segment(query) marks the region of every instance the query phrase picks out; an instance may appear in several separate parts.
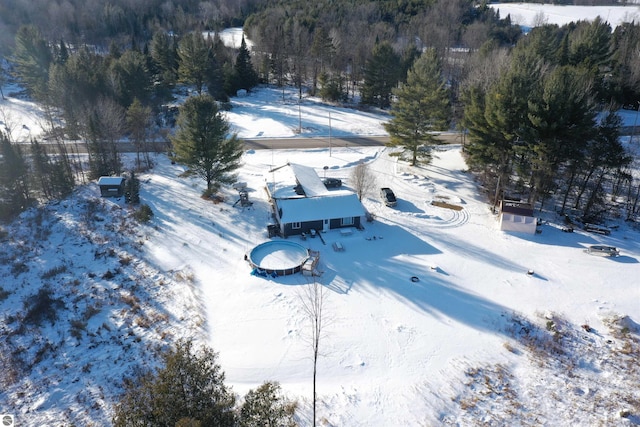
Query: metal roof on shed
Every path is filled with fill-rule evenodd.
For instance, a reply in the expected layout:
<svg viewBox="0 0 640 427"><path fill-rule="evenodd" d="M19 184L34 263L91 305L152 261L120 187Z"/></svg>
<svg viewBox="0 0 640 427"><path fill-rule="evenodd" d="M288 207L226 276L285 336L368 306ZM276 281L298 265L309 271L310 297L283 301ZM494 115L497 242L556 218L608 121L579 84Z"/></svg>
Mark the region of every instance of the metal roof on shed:
<svg viewBox="0 0 640 427"><path fill-rule="evenodd" d="M125 179L124 177L115 177L101 176L98 181L98 185L113 185L118 186L122 184Z"/></svg>

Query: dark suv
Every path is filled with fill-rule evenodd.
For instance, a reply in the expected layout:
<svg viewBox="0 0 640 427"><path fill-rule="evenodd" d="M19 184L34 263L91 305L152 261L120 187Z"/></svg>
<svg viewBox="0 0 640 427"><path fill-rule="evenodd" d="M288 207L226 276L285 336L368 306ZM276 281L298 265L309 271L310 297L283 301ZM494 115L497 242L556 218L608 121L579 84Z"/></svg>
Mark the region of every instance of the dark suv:
<svg viewBox="0 0 640 427"><path fill-rule="evenodd" d="M380 195L385 205L391 207L396 206L397 202L397 201L396 197L394 193L390 188L384 187L380 189Z"/></svg>
<svg viewBox="0 0 640 427"><path fill-rule="evenodd" d="M327 178L323 179L323 184L324 184L326 188L339 188L342 186L342 182L340 179L336 178Z"/></svg>

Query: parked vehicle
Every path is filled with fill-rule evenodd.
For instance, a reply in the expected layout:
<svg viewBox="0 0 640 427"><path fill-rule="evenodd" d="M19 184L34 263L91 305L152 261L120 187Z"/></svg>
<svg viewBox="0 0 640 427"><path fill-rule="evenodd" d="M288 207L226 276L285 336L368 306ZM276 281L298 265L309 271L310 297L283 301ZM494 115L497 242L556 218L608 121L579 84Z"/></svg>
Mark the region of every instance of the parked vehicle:
<svg viewBox="0 0 640 427"><path fill-rule="evenodd" d="M396 197L394 193L390 188L384 187L380 189L380 195L385 205L391 207L396 206L397 202L397 201Z"/></svg>
<svg viewBox="0 0 640 427"><path fill-rule="evenodd" d="M341 179L335 178L327 178L323 179L323 184L324 184L326 188L338 188L342 186L342 182Z"/></svg>
<svg viewBox="0 0 640 427"><path fill-rule="evenodd" d="M592 245L587 248L586 251L588 254L600 256L605 256L614 257L619 255L619 251L616 247L603 245Z"/></svg>

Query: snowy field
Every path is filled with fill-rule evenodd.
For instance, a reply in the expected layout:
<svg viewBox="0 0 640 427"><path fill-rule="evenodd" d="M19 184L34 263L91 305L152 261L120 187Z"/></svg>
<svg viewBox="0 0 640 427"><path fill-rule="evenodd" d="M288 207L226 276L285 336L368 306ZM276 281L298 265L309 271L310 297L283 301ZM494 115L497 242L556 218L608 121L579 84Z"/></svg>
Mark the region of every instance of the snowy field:
<svg viewBox="0 0 640 427"><path fill-rule="evenodd" d="M555 24L561 26L573 21L574 22L583 20L590 21L594 20L598 16L604 21L609 23L612 29L624 22L637 22L640 18L640 5L616 6L582 6L558 5L539 3L491 3L489 6L499 11L501 19L510 14L511 22L527 29L544 24Z"/></svg>

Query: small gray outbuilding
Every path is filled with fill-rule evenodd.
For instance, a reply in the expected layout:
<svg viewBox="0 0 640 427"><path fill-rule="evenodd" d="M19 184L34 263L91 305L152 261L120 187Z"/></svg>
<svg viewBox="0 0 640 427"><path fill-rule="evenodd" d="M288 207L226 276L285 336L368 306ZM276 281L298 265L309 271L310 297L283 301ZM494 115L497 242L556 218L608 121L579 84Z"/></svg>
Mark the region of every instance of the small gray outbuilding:
<svg viewBox="0 0 640 427"><path fill-rule="evenodd" d="M102 197L123 197L125 190L126 179L123 177L115 177L103 176L99 178L98 183Z"/></svg>

